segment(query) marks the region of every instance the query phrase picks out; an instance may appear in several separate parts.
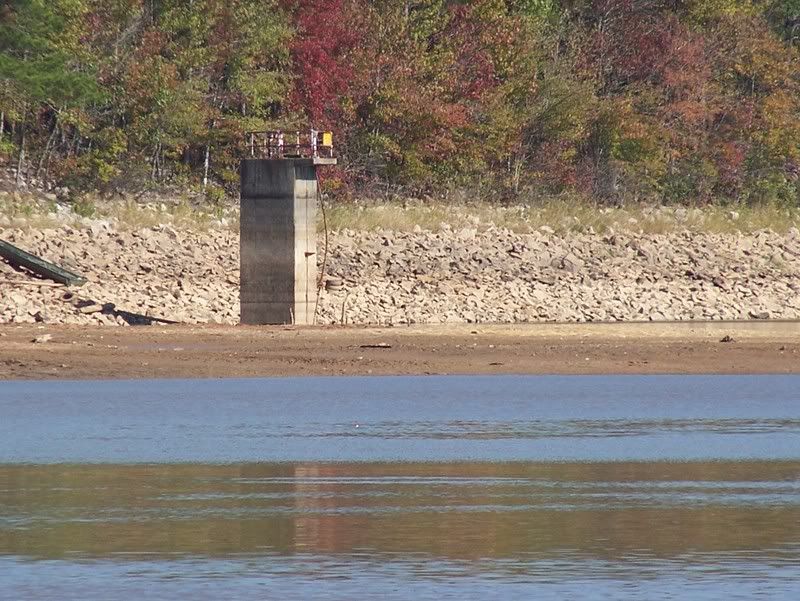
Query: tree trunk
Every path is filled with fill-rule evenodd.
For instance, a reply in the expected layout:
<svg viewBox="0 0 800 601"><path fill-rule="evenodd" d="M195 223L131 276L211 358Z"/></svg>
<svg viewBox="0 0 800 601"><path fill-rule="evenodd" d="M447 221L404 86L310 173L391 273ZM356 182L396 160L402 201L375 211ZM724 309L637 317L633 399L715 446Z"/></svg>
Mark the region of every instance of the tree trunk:
<svg viewBox="0 0 800 601"><path fill-rule="evenodd" d="M203 185L202 189L205 194L208 184L208 180L210 160L210 144L207 143L205 148L204 165Z"/></svg>
<svg viewBox="0 0 800 601"><path fill-rule="evenodd" d="M24 122L21 125L21 139L19 155L17 167L16 180L16 187L19 188L22 181L22 170L24 165L25 157L26 130L26 126Z"/></svg>
<svg viewBox="0 0 800 601"><path fill-rule="evenodd" d="M155 182L156 178L157 162L157 151L158 147L157 146L153 153L151 161L152 164L151 169L151 182Z"/></svg>
<svg viewBox="0 0 800 601"><path fill-rule="evenodd" d="M54 120L53 129L47 141L45 148L40 157L34 177L38 178L44 165L50 154L52 146L55 144L55 140L58 132L58 123L57 116Z"/></svg>
<svg viewBox="0 0 800 601"><path fill-rule="evenodd" d="M207 141L205 148L204 164L203 187L202 187L204 194L207 188L210 165L210 141ZM209 126L208 134L210 139L216 124L216 119L212 119ZM246 110L246 104L242 104L243 115Z"/></svg>
<svg viewBox="0 0 800 601"><path fill-rule="evenodd" d="M4 111L0 111L0 143L2 143L2 140L4 136L4 120L5 114L4 116Z"/></svg>
<svg viewBox="0 0 800 601"><path fill-rule="evenodd" d="M153 155L152 159L151 180L153 182L160 181L162 175L161 168L161 160L162 146L160 140L156 145Z"/></svg>
<svg viewBox="0 0 800 601"><path fill-rule="evenodd" d="M513 177L513 187L515 195L519 193L522 165L522 158L518 155L514 158Z"/></svg>
<svg viewBox="0 0 800 601"><path fill-rule="evenodd" d="M56 150L56 145L54 144L50 149L47 154L45 163L44 168L44 177L45 181L49 182L49 170L51 162L52 157Z"/></svg>

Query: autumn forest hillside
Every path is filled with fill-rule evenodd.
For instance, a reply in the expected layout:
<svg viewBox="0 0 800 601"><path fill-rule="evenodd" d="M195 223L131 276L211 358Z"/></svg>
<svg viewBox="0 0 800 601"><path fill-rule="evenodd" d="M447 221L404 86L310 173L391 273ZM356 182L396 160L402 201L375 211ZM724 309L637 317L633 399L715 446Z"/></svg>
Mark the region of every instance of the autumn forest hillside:
<svg viewBox="0 0 800 601"><path fill-rule="evenodd" d="M245 153L244 131L267 129L331 129L341 165L326 175L325 188L333 195L475 195L500 201L557 196L587 198L604 203L800 203L800 0L3 0L0 4L0 161L22 184L33 181L79 190L137 190L172 185L203 192L212 200L236 193L238 159Z"/></svg>

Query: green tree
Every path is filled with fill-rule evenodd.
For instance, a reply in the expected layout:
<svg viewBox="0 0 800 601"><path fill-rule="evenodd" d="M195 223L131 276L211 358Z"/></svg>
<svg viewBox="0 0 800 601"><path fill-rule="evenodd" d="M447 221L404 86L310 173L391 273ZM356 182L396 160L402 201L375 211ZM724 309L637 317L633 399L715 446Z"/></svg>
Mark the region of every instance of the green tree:
<svg viewBox="0 0 800 601"><path fill-rule="evenodd" d="M85 106L101 99L101 92L96 84L95 75L91 66L82 61L74 50L78 45L78 33L71 24L80 20L87 10L81 0L9 0L0 11L0 47L4 48L0 56L0 101L4 118L17 123L19 132L19 153L17 167L17 183L21 181L25 165L28 128L36 125L35 120L41 108L45 108L50 117L48 125L51 131L44 153L49 151L57 131L59 111Z"/></svg>

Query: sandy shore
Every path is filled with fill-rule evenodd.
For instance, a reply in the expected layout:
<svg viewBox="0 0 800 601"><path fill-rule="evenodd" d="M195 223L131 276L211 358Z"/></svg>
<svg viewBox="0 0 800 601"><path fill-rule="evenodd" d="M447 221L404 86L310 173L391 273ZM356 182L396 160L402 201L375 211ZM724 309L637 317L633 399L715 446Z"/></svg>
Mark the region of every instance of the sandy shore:
<svg viewBox="0 0 800 601"><path fill-rule="evenodd" d="M125 328L25 324L0 326L0 379L214 378L315 375L485 374L730 373L800 373L800 322L769 322L628 323L622 324L457 325L390 328L331 328L211 326L160 326Z"/></svg>

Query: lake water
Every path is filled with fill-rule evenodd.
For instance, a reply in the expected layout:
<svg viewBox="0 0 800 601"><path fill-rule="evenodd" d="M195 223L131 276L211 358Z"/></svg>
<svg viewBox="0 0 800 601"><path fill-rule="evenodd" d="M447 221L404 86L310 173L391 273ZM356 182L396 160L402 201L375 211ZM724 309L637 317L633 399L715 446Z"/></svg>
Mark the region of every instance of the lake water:
<svg viewBox="0 0 800 601"><path fill-rule="evenodd" d="M796 599L800 597L800 376L632 376L324 378L206 381L87 382L0 382L0 599L309 599Z"/></svg>

